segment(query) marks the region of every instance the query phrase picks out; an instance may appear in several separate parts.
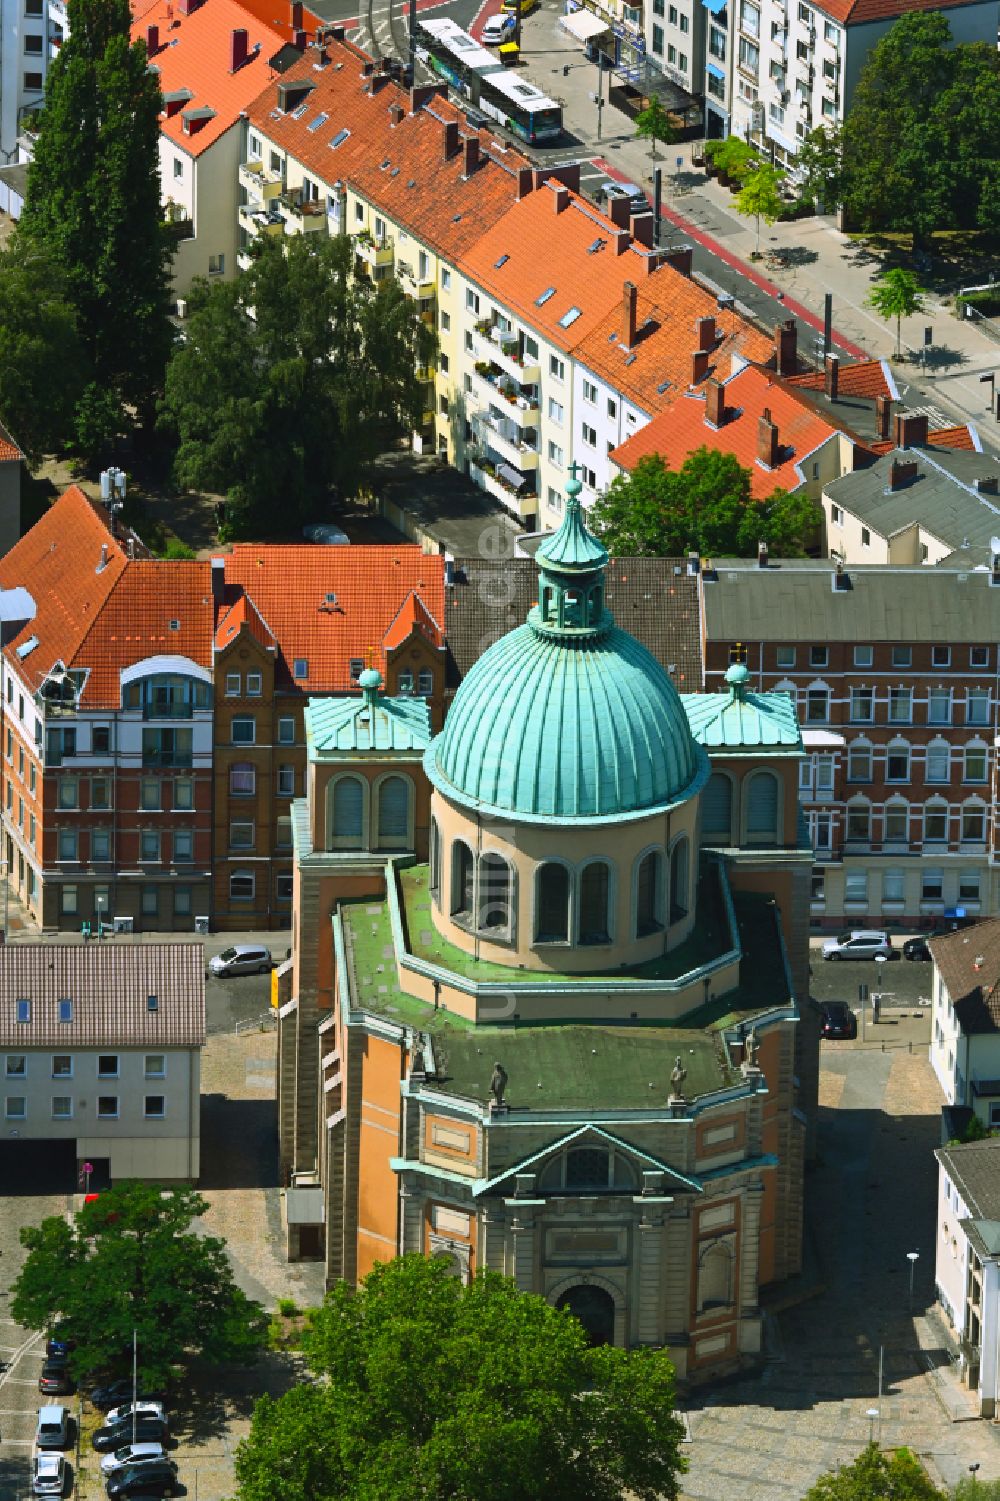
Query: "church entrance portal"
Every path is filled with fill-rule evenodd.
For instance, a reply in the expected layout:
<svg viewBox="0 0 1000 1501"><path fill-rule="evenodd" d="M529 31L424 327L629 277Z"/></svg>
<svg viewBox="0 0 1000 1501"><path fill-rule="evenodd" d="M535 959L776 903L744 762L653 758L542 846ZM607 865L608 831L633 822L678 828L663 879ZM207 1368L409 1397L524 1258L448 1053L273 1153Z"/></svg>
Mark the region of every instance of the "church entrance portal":
<svg viewBox="0 0 1000 1501"><path fill-rule="evenodd" d="M613 1297L604 1289L598 1286L581 1284L570 1288L558 1298L556 1309L567 1308L582 1324L591 1345L595 1346L613 1343L615 1307Z"/></svg>

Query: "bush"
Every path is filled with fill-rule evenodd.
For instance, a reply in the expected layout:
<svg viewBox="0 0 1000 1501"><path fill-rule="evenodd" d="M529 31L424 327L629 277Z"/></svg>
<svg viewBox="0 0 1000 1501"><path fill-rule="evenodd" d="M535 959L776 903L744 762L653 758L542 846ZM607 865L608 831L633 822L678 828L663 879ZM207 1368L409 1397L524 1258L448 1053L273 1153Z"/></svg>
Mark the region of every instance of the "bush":
<svg viewBox="0 0 1000 1501"><path fill-rule="evenodd" d="M290 1297L283 1297L278 1300L277 1306L279 1314L285 1317L292 1317L297 1315L299 1311L298 1307L294 1299Z"/></svg>
<svg viewBox="0 0 1000 1501"><path fill-rule="evenodd" d="M970 306L985 317L992 317L1000 315L1000 285L993 287L974 290L956 297L956 310L961 318L966 316L966 306Z"/></svg>

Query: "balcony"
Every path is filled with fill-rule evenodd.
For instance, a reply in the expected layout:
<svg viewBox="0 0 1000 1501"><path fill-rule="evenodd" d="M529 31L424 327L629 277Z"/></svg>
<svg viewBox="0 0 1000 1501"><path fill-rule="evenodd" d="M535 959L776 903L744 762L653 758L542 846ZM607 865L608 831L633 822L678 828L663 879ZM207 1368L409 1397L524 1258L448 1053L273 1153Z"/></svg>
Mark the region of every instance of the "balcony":
<svg viewBox="0 0 1000 1501"><path fill-rule="evenodd" d="M396 274L406 293L419 301L425 301L434 297L436 292L435 280L428 273L421 275L411 264L401 261L396 265Z"/></svg>
<svg viewBox="0 0 1000 1501"><path fill-rule="evenodd" d="M193 752L189 750L148 750L144 748L142 752L142 764L143 768L166 769L191 769L193 765Z"/></svg>
<svg viewBox="0 0 1000 1501"><path fill-rule="evenodd" d="M277 210L284 220L291 233L305 233L327 229L327 211L325 202L314 199L302 198L300 192L297 191L281 195L277 200Z"/></svg>
<svg viewBox="0 0 1000 1501"><path fill-rule="evenodd" d="M259 161L249 161L240 165L238 171L239 184L256 204L268 203L280 196L282 188L282 178L280 172L267 171Z"/></svg>
<svg viewBox="0 0 1000 1501"><path fill-rule="evenodd" d="M518 426L490 410L473 417L472 426L476 439L482 447L506 461L520 473L530 473L538 468L538 454L536 444L525 441Z"/></svg>
<svg viewBox="0 0 1000 1501"><path fill-rule="evenodd" d="M240 227L251 240L261 235L282 235L284 231L284 221L274 206L263 208L247 204L238 208L238 219Z"/></svg>
<svg viewBox="0 0 1000 1501"><path fill-rule="evenodd" d="M534 515L537 511L537 493L527 488L528 481L517 487L513 482L513 473L509 477L503 472L507 466L481 467L489 461L474 462L470 464L469 473L474 482L499 501L519 519Z"/></svg>
<svg viewBox="0 0 1000 1501"><path fill-rule="evenodd" d="M537 360L526 360L522 353L522 338L514 332L503 331L489 320L484 320L476 325L472 335L473 350L478 362L493 365L518 386L533 386L540 381L540 367Z"/></svg>
<svg viewBox="0 0 1000 1501"><path fill-rule="evenodd" d="M507 374L488 364L477 364L472 379L473 391L485 407L502 404L505 417L520 427L537 427L539 420L538 392L531 387L522 387L513 382Z"/></svg>
<svg viewBox="0 0 1000 1501"><path fill-rule="evenodd" d="M354 250L357 257L374 272L386 268L391 268L394 258L394 244L391 238L387 237L376 239L366 230L354 238Z"/></svg>
<svg viewBox="0 0 1000 1501"><path fill-rule="evenodd" d="M239 250L236 259L239 271L244 272L248 271L252 266L254 257L247 250Z"/></svg>

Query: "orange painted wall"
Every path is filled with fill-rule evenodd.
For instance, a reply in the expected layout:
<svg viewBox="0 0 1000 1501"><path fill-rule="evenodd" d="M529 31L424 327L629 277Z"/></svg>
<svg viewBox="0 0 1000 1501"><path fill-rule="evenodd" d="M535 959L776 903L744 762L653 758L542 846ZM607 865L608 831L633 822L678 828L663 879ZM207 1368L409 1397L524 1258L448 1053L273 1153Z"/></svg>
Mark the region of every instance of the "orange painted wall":
<svg viewBox="0 0 1000 1501"><path fill-rule="evenodd" d="M400 1095L399 1084L403 1067L402 1049L395 1043L368 1035L354 1039L354 1045L363 1045L359 1141L357 1275L360 1279L377 1263L393 1259L398 1243L398 1184L396 1175L389 1165L389 1159L399 1154Z"/></svg>

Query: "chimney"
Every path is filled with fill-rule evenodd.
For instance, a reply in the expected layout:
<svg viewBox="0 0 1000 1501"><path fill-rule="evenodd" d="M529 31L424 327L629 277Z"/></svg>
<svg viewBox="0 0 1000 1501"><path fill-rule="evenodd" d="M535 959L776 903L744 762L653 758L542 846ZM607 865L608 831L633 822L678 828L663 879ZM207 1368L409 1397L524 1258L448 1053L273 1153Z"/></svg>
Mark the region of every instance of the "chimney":
<svg viewBox="0 0 1000 1501"><path fill-rule="evenodd" d="M789 319L775 328L775 345L776 371L779 376L789 376L796 373L797 365L797 332L795 320Z"/></svg>
<svg viewBox="0 0 1000 1501"><path fill-rule="evenodd" d="M531 167L524 167L517 170L517 201L520 201L529 195L533 189L533 173Z"/></svg>
<svg viewBox="0 0 1000 1501"><path fill-rule="evenodd" d="M616 258L622 255L631 245L631 233L625 228L616 230L611 240L611 244L614 257Z"/></svg>
<svg viewBox="0 0 1000 1501"><path fill-rule="evenodd" d="M716 319L711 315L698 318L696 322L696 332L699 350L708 351L714 350L716 339Z"/></svg>
<svg viewBox="0 0 1000 1501"><path fill-rule="evenodd" d="M630 212L628 199L614 197L607 203L607 216L617 228L629 228Z"/></svg>
<svg viewBox="0 0 1000 1501"><path fill-rule="evenodd" d="M225 557L212 557L211 562L211 572L213 604L220 606L224 601L225 579Z"/></svg>
<svg viewBox="0 0 1000 1501"><path fill-rule="evenodd" d="M411 86L409 93L410 97L409 107L410 112L414 114L432 99L442 92L446 94L447 86L441 88L437 85Z"/></svg>
<svg viewBox="0 0 1000 1501"><path fill-rule="evenodd" d="M759 568L767 568L769 557L768 542L762 538L758 542L758 548L757 559Z"/></svg>
<svg viewBox="0 0 1000 1501"><path fill-rule="evenodd" d="M875 399L877 434L879 439L885 441L889 438L892 409L892 398L885 394L878 394Z"/></svg>
<svg viewBox="0 0 1000 1501"><path fill-rule="evenodd" d="M99 564L95 572L100 573L108 566L109 560L109 545L103 542L101 545Z"/></svg>
<svg viewBox="0 0 1000 1501"><path fill-rule="evenodd" d="M768 469L773 469L777 467L779 454L778 435L777 425L772 421L770 409L765 408L758 422L757 460Z"/></svg>
<svg viewBox="0 0 1000 1501"><path fill-rule="evenodd" d="M835 354L827 354L825 364L825 395L832 400L837 400L839 391L839 357Z"/></svg>
<svg viewBox="0 0 1000 1501"><path fill-rule="evenodd" d="M292 0L290 7L290 25L293 30L301 30L303 26L303 15L304 9L302 0Z"/></svg>
<svg viewBox="0 0 1000 1501"><path fill-rule="evenodd" d="M231 32L230 55L230 73L235 73L247 60L249 49L248 31L244 28L234 28Z"/></svg>
<svg viewBox="0 0 1000 1501"><path fill-rule="evenodd" d="M928 431L928 416L922 413L903 412L895 415L895 447L903 449L926 446Z"/></svg>
<svg viewBox="0 0 1000 1501"><path fill-rule="evenodd" d="M636 215L632 215L630 221L631 234L635 243L649 249L653 247L654 218L650 210Z"/></svg>
<svg viewBox="0 0 1000 1501"><path fill-rule="evenodd" d="M687 572L689 576L696 576L701 572L700 554L693 550L688 552L687 561Z"/></svg>
<svg viewBox="0 0 1000 1501"><path fill-rule="evenodd" d="M480 143L478 135L464 138L463 144L464 152L464 177L468 178L472 176L479 162Z"/></svg>
<svg viewBox="0 0 1000 1501"><path fill-rule="evenodd" d="M149 24L146 29L146 46L147 58L151 58L159 51L159 26L155 24Z"/></svg>
<svg viewBox="0 0 1000 1501"><path fill-rule="evenodd" d="M621 340L627 349L632 349L636 339L637 311L637 287L630 281L625 281L623 290Z"/></svg>
<svg viewBox="0 0 1000 1501"><path fill-rule="evenodd" d="M554 208L557 215L562 213L569 205L569 191L563 184L558 184L553 188Z"/></svg>
<svg viewBox="0 0 1000 1501"><path fill-rule="evenodd" d="M389 115L392 126L394 127L399 125L404 117L405 111L400 103L396 102L389 106Z"/></svg>
<svg viewBox="0 0 1000 1501"><path fill-rule="evenodd" d="M696 385L703 381L708 374L710 359L710 351L699 349L692 353L692 364L691 385Z"/></svg>
<svg viewBox="0 0 1000 1501"><path fill-rule="evenodd" d="M902 488L919 474L919 464L915 461L902 461L894 456L890 462L888 480L888 491L896 491Z"/></svg>
<svg viewBox="0 0 1000 1501"><path fill-rule="evenodd" d="M725 420L725 388L718 380L710 379L706 382L705 409L705 419L707 423L716 428L720 428Z"/></svg>
<svg viewBox="0 0 1000 1501"><path fill-rule="evenodd" d="M307 44L307 32L303 29L296 29L293 34L292 45L301 52L305 51Z"/></svg>
<svg viewBox="0 0 1000 1501"><path fill-rule="evenodd" d="M459 136L458 123L454 121L445 121L443 128L443 160L447 162L456 154L459 148Z"/></svg>
<svg viewBox="0 0 1000 1501"><path fill-rule="evenodd" d="M996 495L1000 492L1000 480L997 475L990 475L977 478L975 482L977 492L981 494Z"/></svg>
<svg viewBox="0 0 1000 1501"><path fill-rule="evenodd" d="M685 245L675 250L671 250L664 254L662 264L669 265L681 275L690 278L692 271L692 261L693 253L691 245Z"/></svg>

